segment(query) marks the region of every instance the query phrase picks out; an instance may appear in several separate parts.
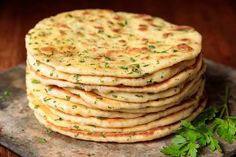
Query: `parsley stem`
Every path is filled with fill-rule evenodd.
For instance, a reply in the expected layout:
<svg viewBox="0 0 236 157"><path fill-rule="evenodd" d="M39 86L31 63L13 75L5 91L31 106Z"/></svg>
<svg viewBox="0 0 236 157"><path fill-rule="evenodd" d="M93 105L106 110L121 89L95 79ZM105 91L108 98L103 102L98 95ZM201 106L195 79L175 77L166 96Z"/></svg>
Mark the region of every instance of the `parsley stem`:
<svg viewBox="0 0 236 157"><path fill-rule="evenodd" d="M224 103L222 110L219 117L222 118L225 114L226 113L227 118L229 115L228 103L229 97L229 88L227 85L225 88Z"/></svg>

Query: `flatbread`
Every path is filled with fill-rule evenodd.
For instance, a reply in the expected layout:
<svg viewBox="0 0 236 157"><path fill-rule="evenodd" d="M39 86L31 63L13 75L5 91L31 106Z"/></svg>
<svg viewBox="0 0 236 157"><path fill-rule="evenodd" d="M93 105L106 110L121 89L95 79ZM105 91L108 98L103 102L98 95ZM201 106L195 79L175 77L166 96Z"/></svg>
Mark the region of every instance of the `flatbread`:
<svg viewBox="0 0 236 157"><path fill-rule="evenodd" d="M197 31L190 27L186 26L178 26L167 22L160 18L147 15L119 12L114 12L109 10L92 9L88 10L77 10L63 13L44 19L28 32L25 39L27 53L31 54L35 59L54 68L59 71L84 75L108 76L132 78L142 77L147 74L151 74L162 69L166 68L183 61L193 59L197 57L201 50L201 36ZM150 66L144 66L148 64Z"/></svg>
<svg viewBox="0 0 236 157"><path fill-rule="evenodd" d="M65 101L68 97L72 103L77 103L88 107L97 108L104 110L114 110L119 111L123 109L128 109L128 110L132 109L137 109L149 107L153 107L162 106L170 104L173 105L179 103L185 98L189 97L196 93L196 92L200 86L203 88L204 82L202 84L200 79L203 73L199 73L195 79L191 82L186 85L184 89L179 93L171 97L161 99L154 101L150 101L143 103L135 103L123 102L110 99L101 97L91 92L87 92L82 90L74 89L70 89L69 92L54 86L45 86L38 82L37 84L33 84L34 79L32 78L31 73L28 73L26 77L28 81L26 82L27 86L27 88L31 88L31 92L36 92L35 94L37 95L37 91L45 92L45 91L50 95L58 98L65 99ZM150 108L146 110L139 110L139 112L146 112L146 111L150 112L153 110ZM43 94L42 99L45 98ZM133 110L136 112L137 114L137 110ZM71 92L73 93L75 94L71 94ZM126 111L129 112L131 111Z"/></svg>
<svg viewBox="0 0 236 157"><path fill-rule="evenodd" d="M47 121L46 117L44 118L38 114L36 112L35 114L36 118L46 127L51 129L56 132L69 136L73 138L86 140L97 141L108 142L127 143L131 143L135 142L152 140L166 136L176 131L180 126L180 121L169 125L153 128L146 131L135 132L125 133L120 133L109 132L111 133L105 132L91 132L78 130L70 129L63 127L57 126ZM191 120L201 113L204 108L206 104L206 100L204 100L199 107L186 118L186 120Z"/></svg>
<svg viewBox="0 0 236 157"><path fill-rule="evenodd" d="M29 104L32 109L37 113L44 117L46 117L49 122L57 126L59 126L77 130L81 130L91 132L118 132L127 133L141 131L145 131L154 128L167 125L172 124L187 117L191 114L191 106L195 106L196 108L199 106L199 102L200 100L195 99L189 103L185 103L181 110L172 114L169 115L153 121L148 123L136 126L131 127L119 128L100 127L95 125L81 125L80 123L76 123L72 121L64 120L58 120L62 117L57 116L57 115L50 111L50 109L43 105L39 105L36 109L34 104L30 103Z"/></svg>
<svg viewBox="0 0 236 157"><path fill-rule="evenodd" d="M138 92L143 93L156 93L167 90L167 89L175 87L180 84L186 81L188 81L194 78L199 73L204 73L206 68L206 65L200 61L196 65L185 70L177 74L173 77L163 82L154 84L152 85L140 87L117 86L96 86L90 85L76 84L69 82L61 80L57 80L48 78L39 74L28 67L28 71L32 76L33 77L41 82L46 85L55 85L61 87L75 88L82 89L88 91L96 90L100 92L100 93L119 92L129 92L134 93Z"/></svg>
<svg viewBox="0 0 236 157"><path fill-rule="evenodd" d="M170 78L179 72L185 69L190 66L191 66L200 59L201 59L201 55L196 59L184 61L181 62L164 69L162 69L152 74L148 75L148 74L140 78L126 78L114 77L98 76L84 75L72 74L59 71L52 67L36 60L29 54L27 56L27 61L30 66L34 71L38 71L39 74L49 78L56 79L65 80L69 82L76 83L86 84L91 85L110 85L115 86L119 85L132 86L144 86L149 85L155 83L161 82Z"/></svg>
<svg viewBox="0 0 236 157"><path fill-rule="evenodd" d="M50 106L49 107L52 113L60 117L61 120L66 120L84 125L93 125L103 127L114 128L133 127L139 125L145 124L161 118L172 114L179 111L186 109L186 110L187 111L182 113L190 114L196 107L200 98L202 95L202 93L198 93L198 94L193 97L193 98L181 103L178 105L169 108L163 111L147 114L143 116L134 118L127 119L119 118L99 118L98 116L92 117L85 117L78 115L71 115L58 110L56 110ZM39 101L33 100L35 101L29 101L35 104L41 106L46 105Z"/></svg>

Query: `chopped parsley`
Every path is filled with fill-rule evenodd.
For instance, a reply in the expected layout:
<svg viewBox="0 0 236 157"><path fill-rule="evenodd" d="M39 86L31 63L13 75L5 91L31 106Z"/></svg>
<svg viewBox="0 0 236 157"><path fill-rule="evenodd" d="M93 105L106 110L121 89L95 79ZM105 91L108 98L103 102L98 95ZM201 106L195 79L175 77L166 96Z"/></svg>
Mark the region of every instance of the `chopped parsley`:
<svg viewBox="0 0 236 157"><path fill-rule="evenodd" d="M70 96L66 96L66 100L70 101L69 100L72 98Z"/></svg>
<svg viewBox="0 0 236 157"><path fill-rule="evenodd" d="M77 83L79 79L79 74L75 74L74 76L73 74L73 78Z"/></svg>
<svg viewBox="0 0 236 157"><path fill-rule="evenodd" d="M113 61L113 59L107 56L104 56L105 60L108 61Z"/></svg>
<svg viewBox="0 0 236 157"><path fill-rule="evenodd" d="M36 141L41 144L46 143L48 141L44 138L42 138L38 137L37 139L36 137Z"/></svg>
<svg viewBox="0 0 236 157"><path fill-rule="evenodd" d="M130 60L133 62L137 61L132 57L130 57Z"/></svg>
<svg viewBox="0 0 236 157"><path fill-rule="evenodd" d="M73 128L77 130L80 130L80 127L78 125L74 125Z"/></svg>
<svg viewBox="0 0 236 157"><path fill-rule="evenodd" d="M220 145L220 141L216 137L216 133L222 139L231 144L236 138L236 116L229 115L228 101L229 97L229 89L230 88L226 87L223 105L219 106L221 107L211 106L209 107L203 112L192 122L185 120L183 120L181 124L181 128L177 131L177 135L175 137L172 141L170 146L164 147L162 148L161 152L167 155L172 156L178 157L182 156L186 156L197 157L198 151L207 146L212 152L216 150L222 153L223 151Z"/></svg>
<svg viewBox="0 0 236 157"><path fill-rule="evenodd" d="M117 98L119 96L115 95L112 95L113 98Z"/></svg>
<svg viewBox="0 0 236 157"><path fill-rule="evenodd" d="M6 98L11 96L12 94L13 93L9 90L5 90L5 92L4 90L0 96L0 100L5 100Z"/></svg>
<svg viewBox="0 0 236 157"><path fill-rule="evenodd" d="M45 97L44 96L43 101L46 102L50 100L52 99L50 98Z"/></svg>
<svg viewBox="0 0 236 157"><path fill-rule="evenodd" d="M105 68L110 68L109 63L105 62Z"/></svg>
<svg viewBox="0 0 236 157"><path fill-rule="evenodd" d="M77 107L78 106L74 105L73 104L72 109L76 109Z"/></svg>
<svg viewBox="0 0 236 157"><path fill-rule="evenodd" d="M31 82L34 84L39 84L41 82L38 80L34 79L33 78Z"/></svg>
<svg viewBox="0 0 236 157"><path fill-rule="evenodd" d="M150 45L147 47L151 50L153 50L157 48L153 45Z"/></svg>
<svg viewBox="0 0 236 157"><path fill-rule="evenodd" d="M145 67L149 66L149 64L144 64L143 67Z"/></svg>
<svg viewBox="0 0 236 157"><path fill-rule="evenodd" d="M53 132L51 129L47 128L44 132L44 133L49 135L50 134Z"/></svg>

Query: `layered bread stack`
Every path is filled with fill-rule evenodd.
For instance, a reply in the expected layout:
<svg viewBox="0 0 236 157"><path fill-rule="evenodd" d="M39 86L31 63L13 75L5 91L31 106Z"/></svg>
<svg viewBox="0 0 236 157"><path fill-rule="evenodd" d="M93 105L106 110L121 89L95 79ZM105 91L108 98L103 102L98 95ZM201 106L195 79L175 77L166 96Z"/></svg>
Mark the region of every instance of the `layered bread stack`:
<svg viewBox="0 0 236 157"><path fill-rule="evenodd" d="M171 24L159 18L141 14L136 14L106 10L91 9L93 10L78 10L59 14L40 21L26 36L27 60L27 67L26 80L29 105L33 110L36 117L42 124L56 132L79 139L109 142L130 142L145 141L159 138L172 133L179 128L182 119L192 120L205 108L206 98L204 94L204 80L203 75L206 68L201 53L201 35L191 27Z"/></svg>

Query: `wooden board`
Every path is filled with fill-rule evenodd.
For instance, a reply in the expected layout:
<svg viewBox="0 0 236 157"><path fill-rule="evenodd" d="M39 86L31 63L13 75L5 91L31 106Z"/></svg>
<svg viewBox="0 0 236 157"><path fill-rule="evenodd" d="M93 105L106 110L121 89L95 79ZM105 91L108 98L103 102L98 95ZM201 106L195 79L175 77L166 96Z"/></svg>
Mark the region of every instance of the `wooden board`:
<svg viewBox="0 0 236 157"><path fill-rule="evenodd" d="M47 129L40 125L35 118L31 109L27 106L27 102L25 90L25 65L21 65L0 74L0 93L6 90L10 90L12 92L12 96L8 97L6 100L0 101L0 144L1 144L24 157L65 157L63 156L72 157L80 156L79 157L95 156L102 157L117 156L122 157L127 156L131 157L133 156L138 157L161 156L165 156L160 151L160 149L168 144L173 136L172 135L161 139L146 142L131 144L124 144L106 143L92 142L80 140L76 140L56 133L47 133ZM209 105L213 104L220 105L222 96L224 93L224 88L226 83L231 89L230 108L232 114L236 116L236 70L208 61L207 60L208 67L206 76L207 80L206 85L207 93L209 97ZM217 152L211 152L207 149L202 149L200 156L216 157L221 156L230 156L236 153L236 141L231 145L221 142L224 149L224 155ZM42 144L38 142L37 138L43 138L47 139L47 142Z"/></svg>

